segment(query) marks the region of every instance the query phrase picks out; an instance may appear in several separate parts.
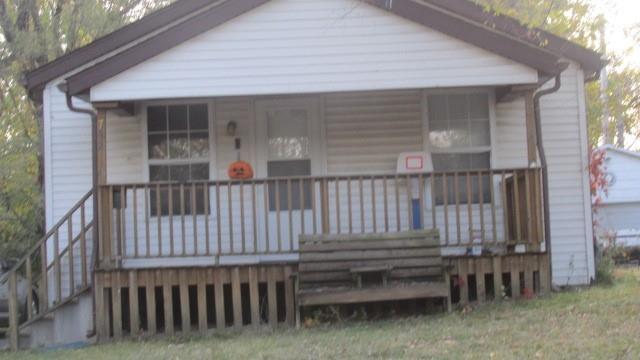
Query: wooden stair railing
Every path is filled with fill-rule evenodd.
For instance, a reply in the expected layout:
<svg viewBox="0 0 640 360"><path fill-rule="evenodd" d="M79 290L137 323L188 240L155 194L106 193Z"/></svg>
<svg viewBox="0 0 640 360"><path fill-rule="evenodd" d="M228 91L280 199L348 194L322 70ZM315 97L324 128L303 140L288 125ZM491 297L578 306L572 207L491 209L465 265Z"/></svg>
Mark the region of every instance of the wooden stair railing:
<svg viewBox="0 0 640 360"><path fill-rule="evenodd" d="M29 250L12 268L0 277L0 284L8 283L8 301L9 323L5 336L9 339L10 350L19 350L18 337L21 330L50 314L60 307L72 301L90 288L93 253L96 249L91 234L93 223L93 216L87 216L87 208L92 209L93 201L93 191L89 191L35 244Z"/></svg>

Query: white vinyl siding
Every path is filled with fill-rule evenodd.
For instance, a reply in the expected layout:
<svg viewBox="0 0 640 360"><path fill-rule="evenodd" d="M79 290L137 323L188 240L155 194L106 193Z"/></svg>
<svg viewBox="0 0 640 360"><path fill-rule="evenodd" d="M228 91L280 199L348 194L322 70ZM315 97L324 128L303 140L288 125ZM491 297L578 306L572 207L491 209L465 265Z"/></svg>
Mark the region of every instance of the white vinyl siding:
<svg viewBox="0 0 640 360"><path fill-rule="evenodd" d="M327 174L361 174L392 173L396 171L398 155L404 152L422 151L423 147L422 124L421 91L409 91L366 92L325 95L324 115L326 127Z"/></svg>
<svg viewBox="0 0 640 360"><path fill-rule="evenodd" d="M581 70L573 64L562 74L562 86L557 93L543 97L541 101L542 134L548 162L551 230L551 248L553 267L553 282L558 285L575 284L587 284L594 275L594 268L588 176L588 159L586 139L586 117L584 107L584 79ZM553 85L553 79L547 86Z"/></svg>
<svg viewBox="0 0 640 360"><path fill-rule="evenodd" d="M503 168L520 168L527 167L527 157L525 117L525 106L523 97L510 102L501 102L496 104L495 111L496 120L493 159L493 167L498 169Z"/></svg>
<svg viewBox="0 0 640 360"><path fill-rule="evenodd" d="M144 181L144 168L143 151L142 130L142 119L138 116L117 115L113 111L109 111L106 118L107 128L107 183L127 183L140 182Z"/></svg>
<svg viewBox="0 0 640 360"><path fill-rule="evenodd" d="M47 228L51 227L75 205L92 187L92 157L91 134L91 119L88 115L71 112L67 107L65 96L53 82L47 86L44 92L44 132L45 170L46 222ZM75 105L80 107L88 105L79 101L74 101Z"/></svg>
<svg viewBox="0 0 640 360"><path fill-rule="evenodd" d="M183 43L92 88L91 97L93 101L137 99L201 97L245 95L312 93L324 92L471 86L531 83L537 82L538 76L535 70L384 11L362 1L350 0L273 0L231 21Z"/></svg>

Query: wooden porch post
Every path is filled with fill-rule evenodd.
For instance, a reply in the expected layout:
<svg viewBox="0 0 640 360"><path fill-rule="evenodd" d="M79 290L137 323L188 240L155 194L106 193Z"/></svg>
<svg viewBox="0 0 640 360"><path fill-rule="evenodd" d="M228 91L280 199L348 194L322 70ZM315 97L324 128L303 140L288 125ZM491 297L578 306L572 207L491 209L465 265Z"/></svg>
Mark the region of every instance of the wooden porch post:
<svg viewBox="0 0 640 360"><path fill-rule="evenodd" d="M97 165L98 204L98 215L94 218L98 219L99 235L99 249L100 259L98 262L102 268L109 268L113 267L112 258L111 219L111 212L109 198L109 190L103 187L107 184L107 160L106 117L106 109L102 107L93 105L97 110L97 132L96 136L97 152L95 161Z"/></svg>
<svg viewBox="0 0 640 360"><path fill-rule="evenodd" d="M528 167L532 167L538 165L537 144L537 135L535 121L534 98L534 90L529 90L525 92L525 106L526 128L527 149L528 161Z"/></svg>
<svg viewBox="0 0 640 360"><path fill-rule="evenodd" d="M540 221L538 221L541 216L541 206L542 202L538 199L542 195L538 185L538 180L539 172L536 170L528 170L525 184L526 188L527 208L527 222L526 226L529 242L527 250L538 251L540 248L542 229L539 228ZM538 137L536 126L534 96L534 90L527 90L524 95L525 101L525 121L527 145L528 168L536 168L539 166L537 145Z"/></svg>

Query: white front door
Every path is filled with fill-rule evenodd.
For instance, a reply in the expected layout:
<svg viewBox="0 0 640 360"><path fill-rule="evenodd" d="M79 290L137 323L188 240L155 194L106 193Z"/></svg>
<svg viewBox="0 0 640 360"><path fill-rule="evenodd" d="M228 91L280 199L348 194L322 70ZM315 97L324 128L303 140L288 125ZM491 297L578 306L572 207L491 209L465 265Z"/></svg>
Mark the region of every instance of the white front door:
<svg viewBox="0 0 640 360"><path fill-rule="evenodd" d="M267 188L269 193L266 198L268 202L265 207L268 211L268 241L271 249L291 250L297 248L297 240L300 233L311 233L313 220L311 208L313 192L310 181L295 180L295 178L320 174L323 160L321 148L322 128L318 117L319 109L317 98L290 98L280 99L259 100L256 104L257 136L257 175L261 178L294 178L292 181L270 182Z"/></svg>

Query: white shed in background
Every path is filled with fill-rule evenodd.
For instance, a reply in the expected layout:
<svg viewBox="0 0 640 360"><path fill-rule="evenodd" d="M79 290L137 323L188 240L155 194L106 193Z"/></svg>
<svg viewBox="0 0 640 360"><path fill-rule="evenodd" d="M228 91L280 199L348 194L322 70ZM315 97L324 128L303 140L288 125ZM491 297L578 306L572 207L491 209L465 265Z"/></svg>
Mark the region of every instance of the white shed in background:
<svg viewBox="0 0 640 360"><path fill-rule="evenodd" d="M609 180L608 193L603 198L601 206L597 211L598 227L600 237L615 233L618 243L630 246L640 246L640 153L616 148L610 144L603 147L606 152L605 164L607 176Z"/></svg>

